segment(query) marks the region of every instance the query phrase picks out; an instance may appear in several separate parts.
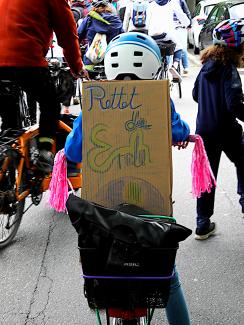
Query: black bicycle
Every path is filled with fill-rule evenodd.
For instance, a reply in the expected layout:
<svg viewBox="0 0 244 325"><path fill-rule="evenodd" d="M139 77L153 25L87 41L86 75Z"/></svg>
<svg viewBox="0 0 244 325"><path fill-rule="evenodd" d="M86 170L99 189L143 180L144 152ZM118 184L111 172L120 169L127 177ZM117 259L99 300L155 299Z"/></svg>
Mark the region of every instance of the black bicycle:
<svg viewBox="0 0 244 325"><path fill-rule="evenodd" d="M175 48L176 44L174 42L170 41L164 41L164 40L160 38L161 39L155 39L156 42L160 50L162 59L161 64L161 66L154 79L158 80L165 79L169 79L169 72L168 57L174 55ZM173 78L171 83L170 84L171 90L173 89L174 85L176 85L177 83L179 94L179 98L182 98L182 93L181 82L179 79L175 79ZM181 73L180 69L180 65L179 63L177 67L177 71L180 75Z"/></svg>
<svg viewBox="0 0 244 325"><path fill-rule="evenodd" d="M180 80L177 78L173 78L172 81L172 83L176 84L178 86L178 90L179 98L182 98L182 91L181 80ZM176 69L179 74L180 76L181 74L181 66L179 61Z"/></svg>

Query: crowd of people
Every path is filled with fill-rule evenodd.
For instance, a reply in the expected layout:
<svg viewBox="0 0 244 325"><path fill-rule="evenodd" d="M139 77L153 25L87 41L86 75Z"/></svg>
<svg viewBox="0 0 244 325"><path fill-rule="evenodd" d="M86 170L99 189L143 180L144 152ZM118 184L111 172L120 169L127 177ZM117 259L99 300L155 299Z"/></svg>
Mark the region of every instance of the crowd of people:
<svg viewBox="0 0 244 325"><path fill-rule="evenodd" d="M171 72L174 81L181 81L181 76L177 70L178 63L182 60L183 72L184 76L188 74L187 40L187 28L191 23L191 15L185 0L157 1L154 2L146 0L115 1L103 0L85 1L83 0L74 0L69 2L73 14L77 25L80 45L86 52L93 41L96 33L106 34L106 42L109 43L111 39L122 32L133 31L139 31L148 34L157 40L163 39L165 41L170 40L176 44L175 51L169 71ZM71 103L78 104L79 100L77 95L78 91L78 86L75 79L71 80L69 89L62 103L63 108L62 111L65 114L70 114L69 107ZM48 57L52 56L58 59L65 64L65 58L60 54L62 51L57 43L56 37L54 34L54 43L52 43L52 51L49 50ZM83 58L86 69L89 73L91 80L97 75L94 71L94 64L85 54ZM166 18L163 25L161 21L161 17L168 17ZM69 73L67 72L67 79L70 79Z"/></svg>
<svg viewBox="0 0 244 325"><path fill-rule="evenodd" d="M109 22L109 24L99 21L98 16L88 14L88 16L83 18L78 21L78 35L81 42L87 41L89 47L96 33L105 33L107 37L107 43L115 36L123 32L138 31L149 35L156 39L162 39L166 41L170 40L176 44L175 51L173 58L173 63L169 70L175 79L182 79L177 70L178 63L182 60L184 74L188 74L187 45L187 29L191 24L191 14L185 0L158 0L154 1L140 0L120 1L116 2L107 0L93 0L91 10L97 13ZM84 56L85 63L89 71L92 71L92 63ZM75 4L80 1L75 0L71 5Z"/></svg>
<svg viewBox="0 0 244 325"><path fill-rule="evenodd" d="M186 31L191 22L189 10L184 0L160 0L150 1L142 0L110 2L106 0L81 1L74 0L69 3L65 0L42 0L31 2L26 6L25 0L0 0L0 11L6 13L0 23L0 80L11 80L21 87L33 100L39 103L40 113L40 134L38 140L39 157L36 165L46 173L52 171L53 159L52 146L54 142L61 106L48 66L46 56L54 33L59 45L63 50L63 55L72 75L73 81L80 76L93 79L94 73L94 63L86 56L87 52L81 57L80 44L86 44L88 51L97 33L105 34L108 45L104 59L105 73L108 80L119 79L152 79L160 67L160 52L154 39L172 40L176 46L170 70L174 78L181 78L177 71L177 65L181 59L185 74L189 73L188 68L186 45ZM228 20L222 22L215 28L213 36L213 45L202 53L201 58L203 65L193 88L193 99L198 102L198 113L196 123L196 133L202 136L213 173L217 177L220 158L222 151L234 163L237 171L239 201L244 214L244 147L243 130L237 119L244 121L244 104L241 80L237 70L238 66L243 65L244 51L244 20ZM215 232L215 223L210 221L214 208L214 198L215 192L214 187L210 193L205 193L197 200L196 239L205 240ZM185 300L176 271L171 288L171 293L166 311L170 325L190 324L190 319ZM0 92L1 114L2 121L1 130L16 129L17 111L18 107L16 99ZM186 148L190 131L188 124L180 118L171 99L172 142L180 148ZM80 162L81 157L75 155L81 148L82 140L66 148L67 159L73 162ZM140 69L136 69L132 59L138 47L143 54ZM82 114L79 115L72 132L81 131ZM118 54L114 57L108 55L110 46ZM126 64L123 64L124 54L127 50ZM138 40L139 33L144 33L143 39Z"/></svg>

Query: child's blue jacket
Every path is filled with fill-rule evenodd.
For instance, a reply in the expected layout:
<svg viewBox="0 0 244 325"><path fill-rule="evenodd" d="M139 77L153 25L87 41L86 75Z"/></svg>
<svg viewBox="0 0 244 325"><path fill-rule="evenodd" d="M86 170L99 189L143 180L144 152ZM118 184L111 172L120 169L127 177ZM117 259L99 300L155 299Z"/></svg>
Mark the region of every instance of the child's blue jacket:
<svg viewBox="0 0 244 325"><path fill-rule="evenodd" d="M65 155L68 160L78 163L82 161L82 111L76 119L73 124L73 128L67 137L65 145ZM180 119L180 115L175 111L175 107L173 102L174 101L170 100L171 104L171 112L172 138L172 142L175 143L187 140L190 132L190 129L187 123Z"/></svg>

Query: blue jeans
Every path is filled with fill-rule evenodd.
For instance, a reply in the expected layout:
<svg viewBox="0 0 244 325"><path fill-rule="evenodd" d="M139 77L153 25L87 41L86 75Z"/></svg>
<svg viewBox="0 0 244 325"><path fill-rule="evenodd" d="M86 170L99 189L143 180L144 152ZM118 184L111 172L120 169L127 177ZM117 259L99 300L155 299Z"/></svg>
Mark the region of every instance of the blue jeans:
<svg viewBox="0 0 244 325"><path fill-rule="evenodd" d="M182 61L182 65L184 69L187 69L189 67L188 56L187 52L186 50L182 50L182 58L181 56Z"/></svg>
<svg viewBox="0 0 244 325"><path fill-rule="evenodd" d="M178 272L175 269L175 274L171 281L170 293L168 303L166 309L166 314L168 321L169 325L191 325L190 321L188 309L186 303L186 302L181 284L179 278Z"/></svg>
<svg viewBox="0 0 244 325"><path fill-rule="evenodd" d="M182 50L178 50L174 52L173 61L174 62L180 62L182 57Z"/></svg>

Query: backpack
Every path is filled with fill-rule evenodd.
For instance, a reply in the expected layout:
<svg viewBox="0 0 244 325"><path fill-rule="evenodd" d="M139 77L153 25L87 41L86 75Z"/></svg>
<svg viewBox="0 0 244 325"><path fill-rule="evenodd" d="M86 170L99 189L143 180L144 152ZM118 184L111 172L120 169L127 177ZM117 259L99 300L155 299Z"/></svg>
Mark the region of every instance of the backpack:
<svg viewBox="0 0 244 325"><path fill-rule="evenodd" d="M132 22L135 27L142 28L146 26L146 18L147 14L148 2L144 0L136 0L133 3Z"/></svg>
<svg viewBox="0 0 244 325"><path fill-rule="evenodd" d="M81 7L71 7L71 10L72 12L76 23L78 24L78 21L84 17L84 9Z"/></svg>

